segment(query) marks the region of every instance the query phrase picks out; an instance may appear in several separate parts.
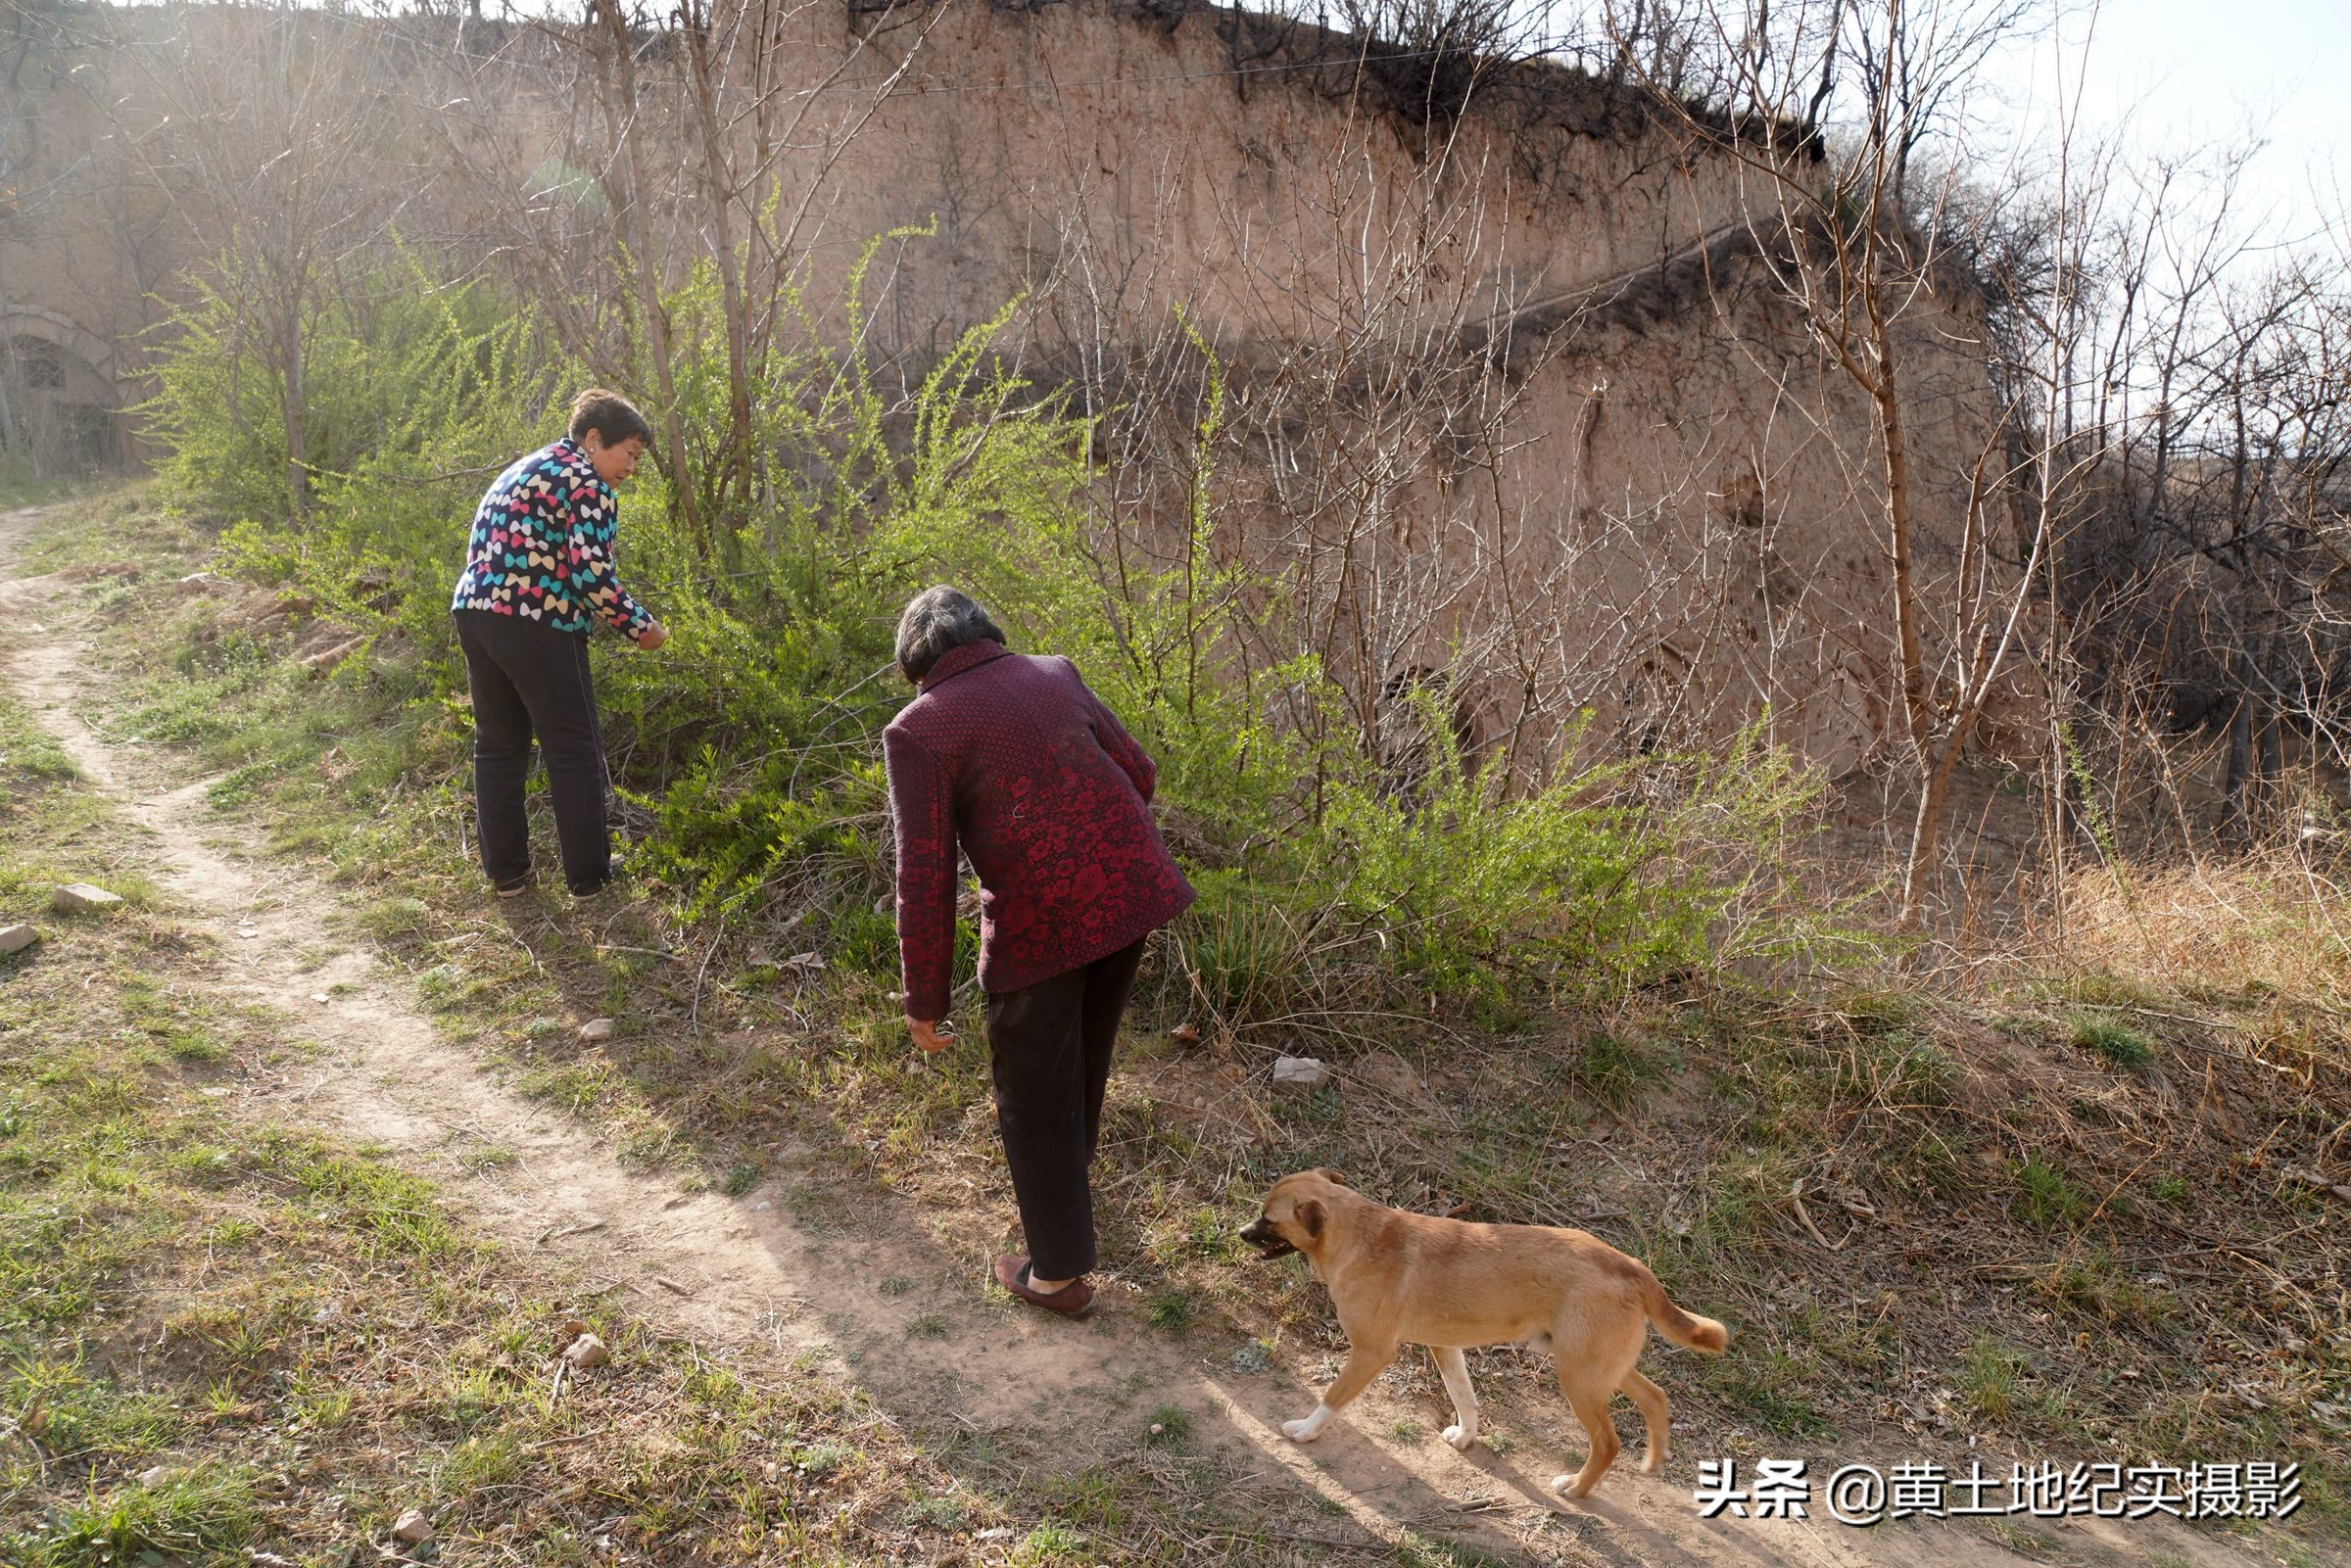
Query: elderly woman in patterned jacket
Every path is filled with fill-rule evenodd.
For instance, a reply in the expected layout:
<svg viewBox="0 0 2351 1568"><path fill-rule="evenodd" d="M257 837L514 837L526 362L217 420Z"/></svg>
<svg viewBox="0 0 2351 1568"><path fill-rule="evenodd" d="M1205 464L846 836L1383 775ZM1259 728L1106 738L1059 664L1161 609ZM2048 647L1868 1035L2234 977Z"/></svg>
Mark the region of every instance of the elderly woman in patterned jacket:
<svg viewBox="0 0 2351 1568"><path fill-rule="evenodd" d="M945 1050L961 848L982 882L980 973L999 1126L1030 1254L998 1257L994 1276L1014 1296L1061 1314L1083 1313L1094 1297L1084 1275L1098 1263L1088 1178L1116 1034L1147 935L1189 906L1194 894L1164 846L1150 811L1155 766L1064 658L1010 653L995 623L963 593L936 586L909 602L896 629L897 664L920 691L884 733L896 848L896 906L909 1031L926 1052Z"/></svg>
<svg viewBox="0 0 2351 1568"><path fill-rule="evenodd" d="M613 487L629 478L651 437L645 416L625 399L599 387L577 396L564 438L512 463L491 486L475 512L465 566L454 592L453 616L467 663L473 719L477 832L481 864L500 897L520 896L533 882L523 795L534 733L545 761L565 879L574 895L588 897L606 887L613 875L606 816L607 767L588 656L588 636L600 621L646 650L660 647L667 633L619 584L615 564L616 505Z"/></svg>

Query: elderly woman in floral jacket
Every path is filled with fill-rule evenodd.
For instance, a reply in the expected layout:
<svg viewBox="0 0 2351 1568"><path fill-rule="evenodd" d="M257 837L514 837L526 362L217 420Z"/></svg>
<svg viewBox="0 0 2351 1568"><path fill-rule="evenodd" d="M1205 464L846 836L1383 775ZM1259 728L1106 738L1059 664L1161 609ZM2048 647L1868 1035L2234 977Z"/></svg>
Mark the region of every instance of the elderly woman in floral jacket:
<svg viewBox="0 0 2351 1568"><path fill-rule="evenodd" d="M996 1279L1020 1299L1072 1316L1087 1309L1094 1292L1083 1276L1098 1262L1088 1178L1115 1038L1147 935L1189 906L1194 894L1165 847L1149 811L1155 766L1064 657L1013 654L986 612L957 590L936 586L910 601L897 627L897 663L920 691L884 734L896 846L896 904L909 1029L926 1052L945 1049L961 847L982 881L980 982L986 996L986 1034L1000 1129L1030 1255L997 1258Z"/></svg>
<svg viewBox="0 0 2351 1568"><path fill-rule="evenodd" d="M650 427L636 406L615 393L593 387L575 398L565 438L512 462L491 486L477 507L451 609L466 663L474 732L477 837L482 867L500 897L520 897L534 886L524 792L534 736L545 762L564 877L573 894L592 897L610 883L613 873L606 814L609 780L588 652L588 637L604 625L645 650L661 647L668 633L620 584L615 566L616 486L629 478L650 440Z"/></svg>

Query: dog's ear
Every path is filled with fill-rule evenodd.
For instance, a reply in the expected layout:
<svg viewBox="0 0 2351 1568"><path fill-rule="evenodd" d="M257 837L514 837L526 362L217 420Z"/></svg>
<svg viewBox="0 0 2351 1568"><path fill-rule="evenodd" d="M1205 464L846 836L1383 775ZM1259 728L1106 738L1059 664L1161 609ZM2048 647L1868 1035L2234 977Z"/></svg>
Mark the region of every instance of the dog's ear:
<svg viewBox="0 0 2351 1568"><path fill-rule="evenodd" d="M1296 1206L1293 1215L1304 1228L1310 1239L1319 1239L1325 1222L1325 1212L1319 1202L1309 1200Z"/></svg>
<svg viewBox="0 0 2351 1568"><path fill-rule="evenodd" d="M1317 1173L1332 1185L1347 1187L1349 1183L1343 1174L1337 1170L1329 1167L1320 1167Z"/></svg>

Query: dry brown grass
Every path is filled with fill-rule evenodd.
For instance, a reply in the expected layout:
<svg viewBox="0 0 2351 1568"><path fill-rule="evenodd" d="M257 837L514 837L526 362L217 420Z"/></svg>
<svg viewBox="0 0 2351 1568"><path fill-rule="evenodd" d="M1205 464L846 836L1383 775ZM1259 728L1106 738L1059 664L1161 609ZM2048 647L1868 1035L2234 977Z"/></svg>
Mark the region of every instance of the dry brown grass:
<svg viewBox="0 0 2351 1568"><path fill-rule="evenodd" d="M2081 868L2050 882L2060 896L2042 912L2041 942L2068 966L2158 984L2197 983L2231 989L2258 988L2331 1006L2351 1002L2351 901L2346 900L2345 878L2351 871L2340 855L2314 856L2269 846L2225 860L2205 858L2169 866Z"/></svg>
<svg viewBox="0 0 2351 1568"><path fill-rule="evenodd" d="M1377 1077L1344 1043L1301 1039L1339 1068L1338 1089L1270 1098L1266 1042L1169 1036L1181 997L1143 1000L1104 1132L1104 1246L1161 1329L1330 1349L1327 1303L1302 1276L1270 1274L1231 1239L1254 1195L1282 1170L1330 1163L1385 1202L1476 1217L1587 1224L1650 1259L1689 1300L1741 1326L1741 1345L1724 1362L1661 1367L1694 1447L1743 1454L1831 1434L1853 1450L1960 1455L1976 1441L2067 1456L2309 1457L2311 1524L2340 1530L2351 1441L2327 1415L2350 1372L2339 1287L2351 1273L2335 1199L2299 1173L2340 1170L2351 1109L2342 1032L2345 962L2329 874L2285 857L2158 874L2073 872L2055 917L1924 950L1950 960L1774 992L1699 976L1598 1013L1406 1030ZM649 901L600 917L601 941L553 918L519 921L451 1021L529 1090L613 1127L621 1153L724 1179L757 1168L839 1222L881 1190L959 1233L1000 1224L1011 1209L979 1073L919 1072L880 997L840 952L825 972L734 971L699 935ZM409 953L483 918L454 836L429 826L451 800L417 780L371 831L355 822L363 789L304 775L255 784L282 835L359 871L375 935ZM1495 1419L1539 1431L1555 1399L1529 1368L1490 1378ZM544 1021L593 1008L644 1023L593 1050ZM776 1150L823 1150L824 1171L778 1168ZM144 700L173 685L159 660Z"/></svg>

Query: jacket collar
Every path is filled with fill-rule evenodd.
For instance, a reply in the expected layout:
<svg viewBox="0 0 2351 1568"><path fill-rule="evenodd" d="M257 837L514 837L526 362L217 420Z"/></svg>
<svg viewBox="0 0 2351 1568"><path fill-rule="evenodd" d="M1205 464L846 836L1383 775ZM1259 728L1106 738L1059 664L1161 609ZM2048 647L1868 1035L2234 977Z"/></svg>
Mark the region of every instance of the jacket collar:
<svg viewBox="0 0 2351 1568"><path fill-rule="evenodd" d="M940 656L919 682L919 690L927 692L945 681L976 667L1006 655L1008 650L999 642L988 639L952 649Z"/></svg>

